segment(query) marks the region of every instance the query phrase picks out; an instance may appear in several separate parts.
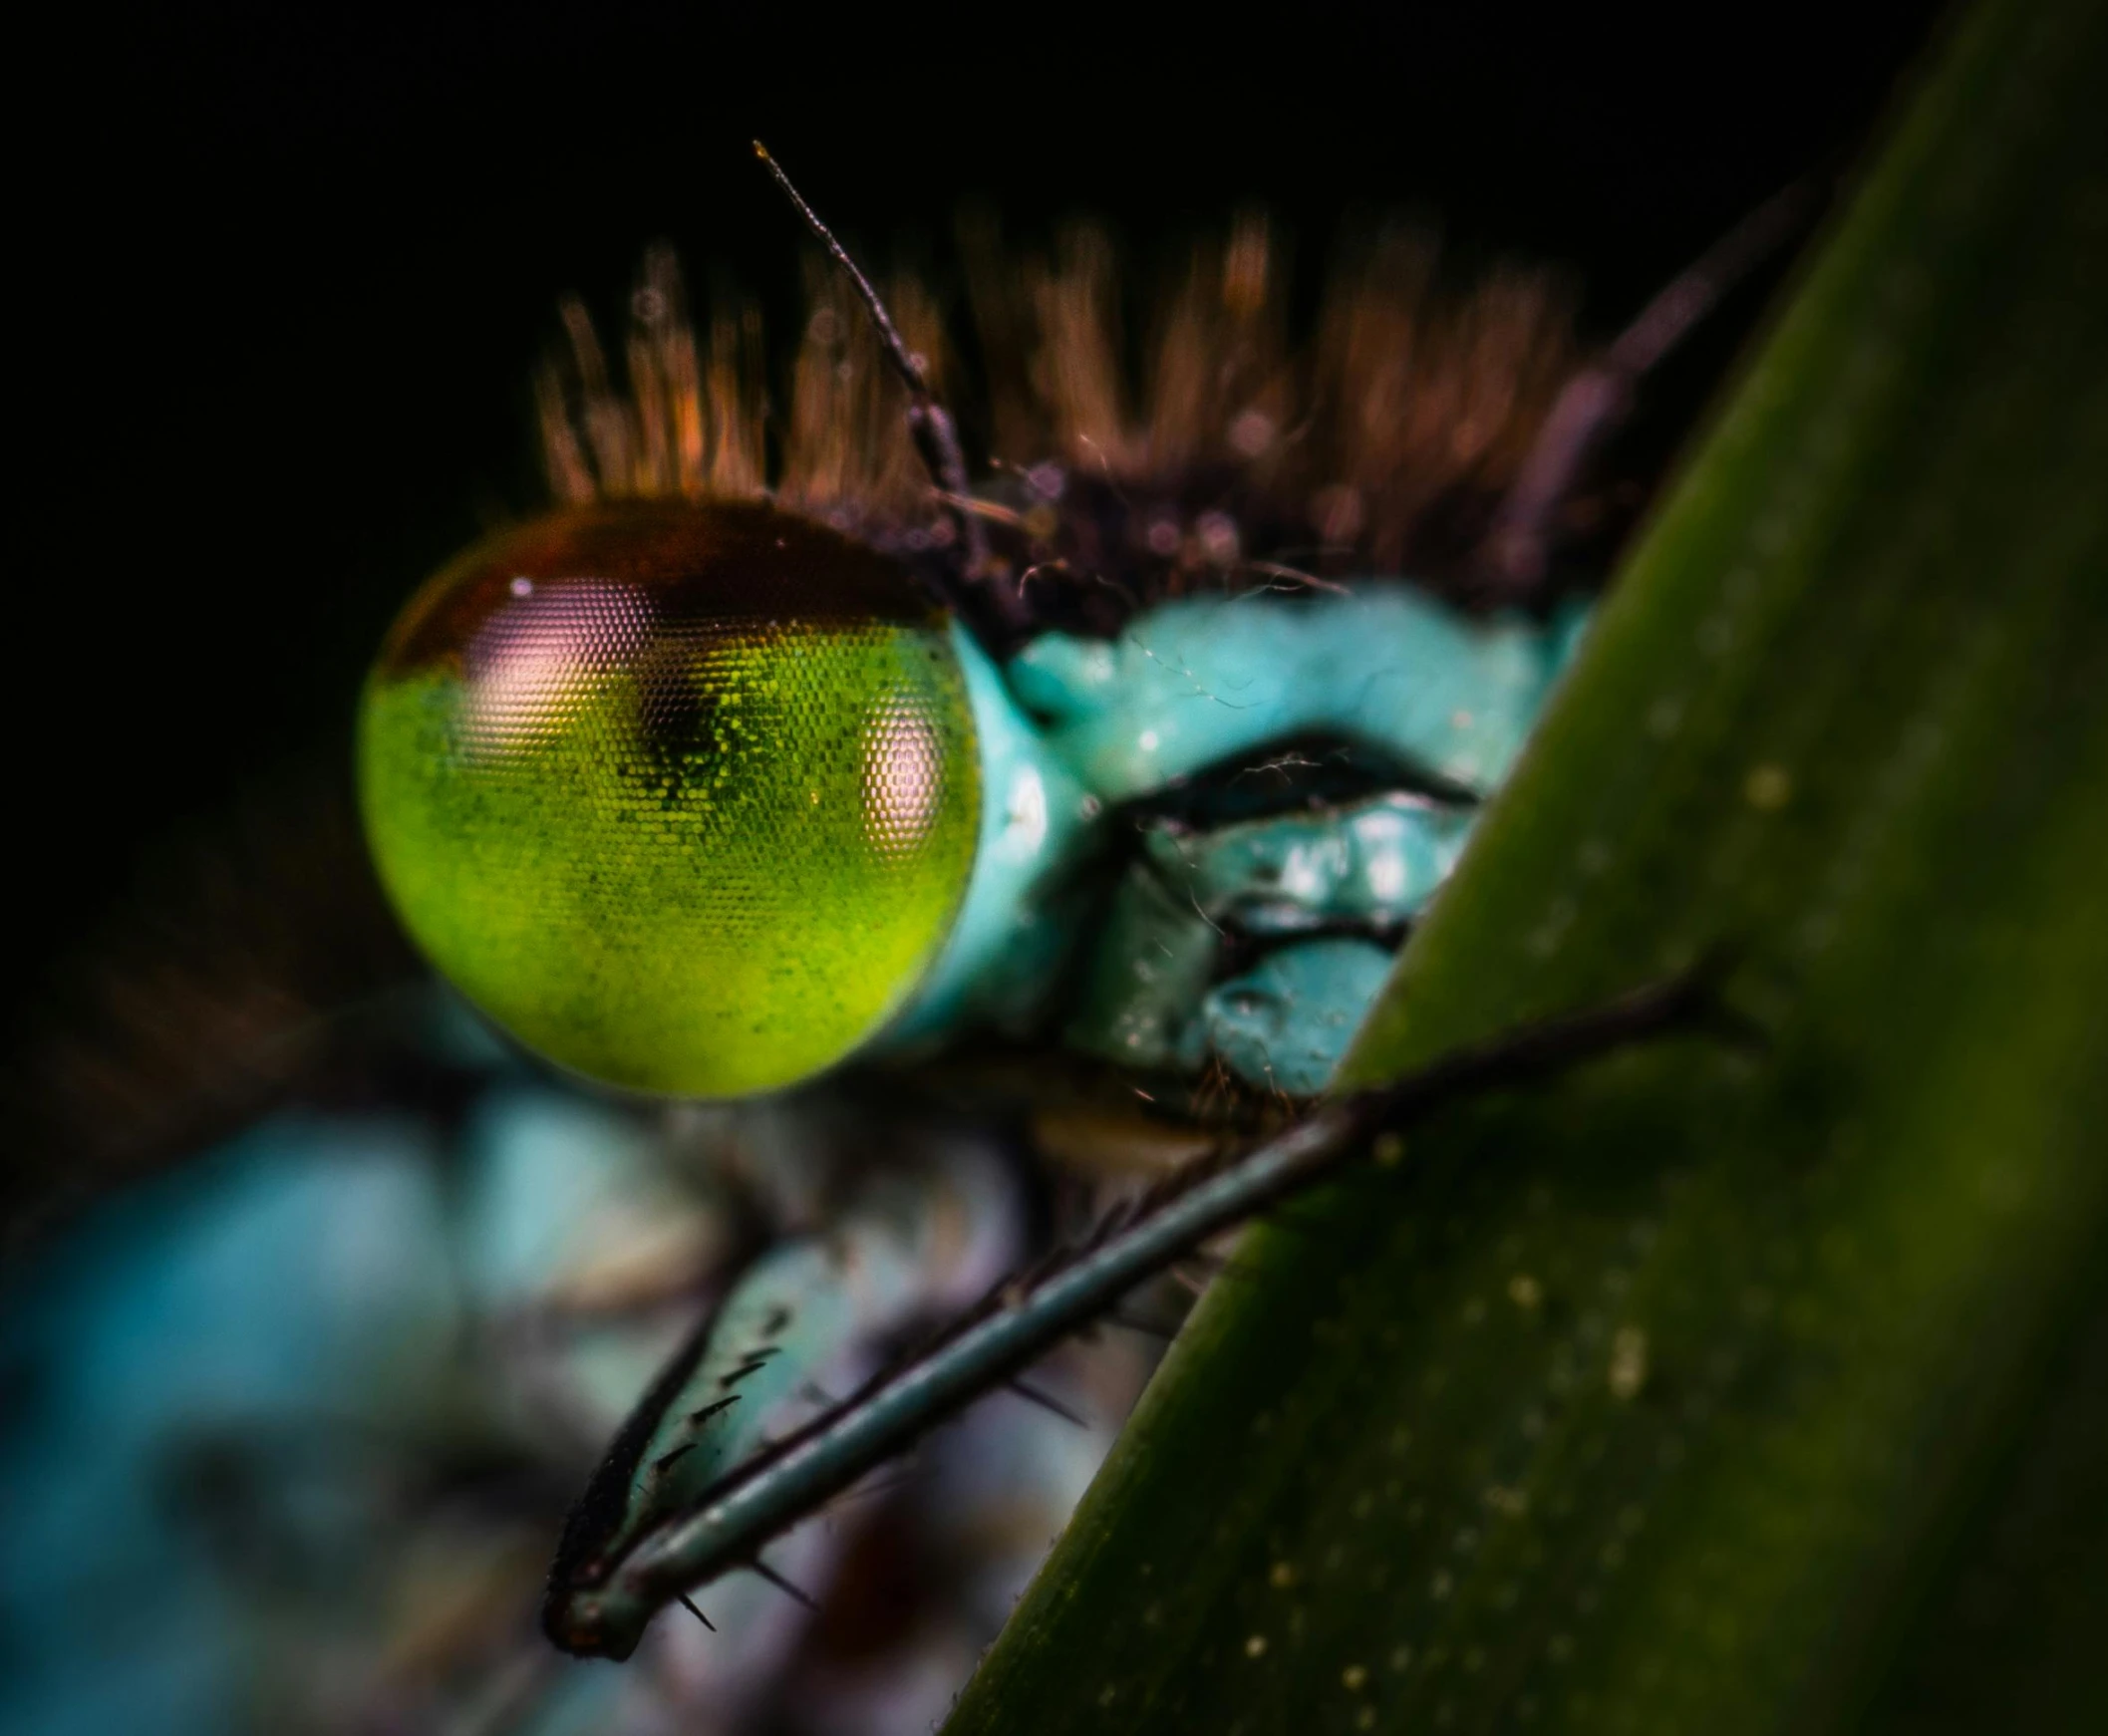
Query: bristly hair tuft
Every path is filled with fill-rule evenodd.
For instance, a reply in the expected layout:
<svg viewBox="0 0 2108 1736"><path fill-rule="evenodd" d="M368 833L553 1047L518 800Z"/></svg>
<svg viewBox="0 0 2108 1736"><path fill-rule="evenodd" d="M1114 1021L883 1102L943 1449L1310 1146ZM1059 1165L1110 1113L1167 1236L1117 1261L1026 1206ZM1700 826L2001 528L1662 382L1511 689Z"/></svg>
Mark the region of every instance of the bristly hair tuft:
<svg viewBox="0 0 2108 1736"><path fill-rule="evenodd" d="M560 504L579 505L605 498L648 496L749 497L764 492L764 359L758 310L743 305L713 316L701 345L689 316L682 275L670 249L652 248L632 300L626 356L627 395L616 389L588 312L576 298L567 298L559 309L569 344L565 361L546 364L535 381L544 462L550 486Z"/></svg>
<svg viewBox="0 0 2108 1736"><path fill-rule="evenodd" d="M1102 230L1079 225L1045 256L1008 252L987 223L965 225L961 245L978 378L966 379L937 300L911 275L883 286L893 317L939 393L961 407L987 457L974 497L997 559L1052 622L1108 631L1136 607L1167 595L1400 571L1475 603L1474 560L1559 392L1593 357L1575 339L1570 294L1546 272L1503 266L1458 289L1442 281L1438 244L1420 229L1384 230L1335 266L1308 341L1293 341L1282 246L1263 216L1245 215L1221 241L1200 244L1130 338L1115 252ZM583 307L565 303L566 354L537 381L542 442L551 488L562 504L638 495L766 495L891 548L914 554L949 542L945 517L908 432L906 388L883 364L872 326L839 274L815 260L787 400L770 397L758 315L750 304L712 311L698 340L672 253L653 249L632 302L625 389L619 390Z"/></svg>

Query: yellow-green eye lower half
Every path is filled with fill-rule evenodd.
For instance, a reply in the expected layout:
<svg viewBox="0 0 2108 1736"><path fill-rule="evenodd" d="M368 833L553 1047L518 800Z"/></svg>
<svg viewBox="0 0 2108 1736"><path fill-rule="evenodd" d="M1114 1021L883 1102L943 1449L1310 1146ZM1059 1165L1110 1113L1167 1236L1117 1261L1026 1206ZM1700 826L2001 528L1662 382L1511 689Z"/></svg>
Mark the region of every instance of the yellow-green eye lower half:
<svg viewBox="0 0 2108 1736"><path fill-rule="evenodd" d="M368 684L361 720L361 788L368 833L384 882L413 936L460 991L520 1039L568 1068L626 1087L709 1098L742 1095L792 1083L843 1058L883 1024L921 978L946 936L972 870L980 808L974 723L945 620L891 561L829 530L759 503L657 503L564 514L485 541L439 574L403 614Z"/></svg>

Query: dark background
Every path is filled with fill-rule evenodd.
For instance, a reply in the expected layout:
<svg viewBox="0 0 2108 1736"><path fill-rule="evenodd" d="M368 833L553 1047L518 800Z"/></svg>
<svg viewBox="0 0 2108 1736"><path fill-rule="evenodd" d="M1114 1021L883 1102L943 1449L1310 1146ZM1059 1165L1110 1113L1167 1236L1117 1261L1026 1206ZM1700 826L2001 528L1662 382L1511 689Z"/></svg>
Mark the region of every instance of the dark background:
<svg viewBox="0 0 2108 1736"><path fill-rule="evenodd" d="M719 266L779 311L795 293L800 235L746 148L761 134L841 230L881 260L903 238L940 262L958 202L979 196L1028 236L1074 212L1105 216L1141 256L1246 202L1264 201L1298 238L1305 282L1343 222L1387 209L1437 213L1461 250L1567 261L1580 274L1590 326L1606 331L1763 196L1799 174L1847 164L1937 16L1926 0L1658 12L1550 5L1288 5L1235 28L1216 7L1175 14L1136 6L868 11L853 21L784 6L602 7L573 13L243 5L82 15L65 50L16 68L43 113L17 156L16 461L8 715L17 875L5 978L19 1017L169 832L343 743L364 659L410 586L489 519L536 503L528 371L553 340L555 298L573 288L613 316L646 242L668 236L700 276Z"/></svg>

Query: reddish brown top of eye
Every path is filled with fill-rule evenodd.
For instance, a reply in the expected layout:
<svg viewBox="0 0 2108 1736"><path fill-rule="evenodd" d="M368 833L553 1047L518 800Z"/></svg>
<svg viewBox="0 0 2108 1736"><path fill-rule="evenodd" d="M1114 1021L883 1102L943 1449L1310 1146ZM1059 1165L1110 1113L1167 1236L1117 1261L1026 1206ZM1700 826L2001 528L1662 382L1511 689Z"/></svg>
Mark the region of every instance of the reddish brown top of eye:
<svg viewBox="0 0 2108 1736"><path fill-rule="evenodd" d="M456 659L484 621L527 587L578 582L649 590L665 618L710 621L728 629L750 622L934 624L942 613L898 563L837 531L762 502L641 500L566 510L489 536L463 552L438 574L404 613L383 650L377 674L393 678Z"/></svg>

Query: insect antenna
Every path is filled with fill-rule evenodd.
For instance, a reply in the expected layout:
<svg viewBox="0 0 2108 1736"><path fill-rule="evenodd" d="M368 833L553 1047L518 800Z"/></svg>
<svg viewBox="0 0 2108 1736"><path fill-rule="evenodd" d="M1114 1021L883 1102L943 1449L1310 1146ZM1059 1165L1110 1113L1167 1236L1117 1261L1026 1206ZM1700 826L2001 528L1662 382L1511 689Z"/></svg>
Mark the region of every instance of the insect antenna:
<svg viewBox="0 0 2108 1736"><path fill-rule="evenodd" d="M1013 586L993 579L983 512L971 496L969 474L954 419L929 386L925 363L907 347L875 286L796 188L772 154L757 139L752 148L805 224L847 279L872 320L883 351L910 395L909 425L919 452L965 550L964 578L978 585L977 593L955 593L945 599L969 622L982 612L971 605L975 595L988 598L1005 633L1015 633L1029 625L1021 596Z"/></svg>
<svg viewBox="0 0 2108 1736"><path fill-rule="evenodd" d="M681 1593L677 1600L707 1629L714 1633L718 1631L715 1625L687 1593Z"/></svg>
<svg viewBox="0 0 2108 1736"><path fill-rule="evenodd" d="M1557 397L1494 517L1478 559L1491 600L1513 600L1527 595L1545 578L1557 514L1589 457L1630 413L1638 384L1750 273L1806 223L1817 200L1817 182L1805 177L1768 198L1656 295L1595 363L1574 373Z"/></svg>

